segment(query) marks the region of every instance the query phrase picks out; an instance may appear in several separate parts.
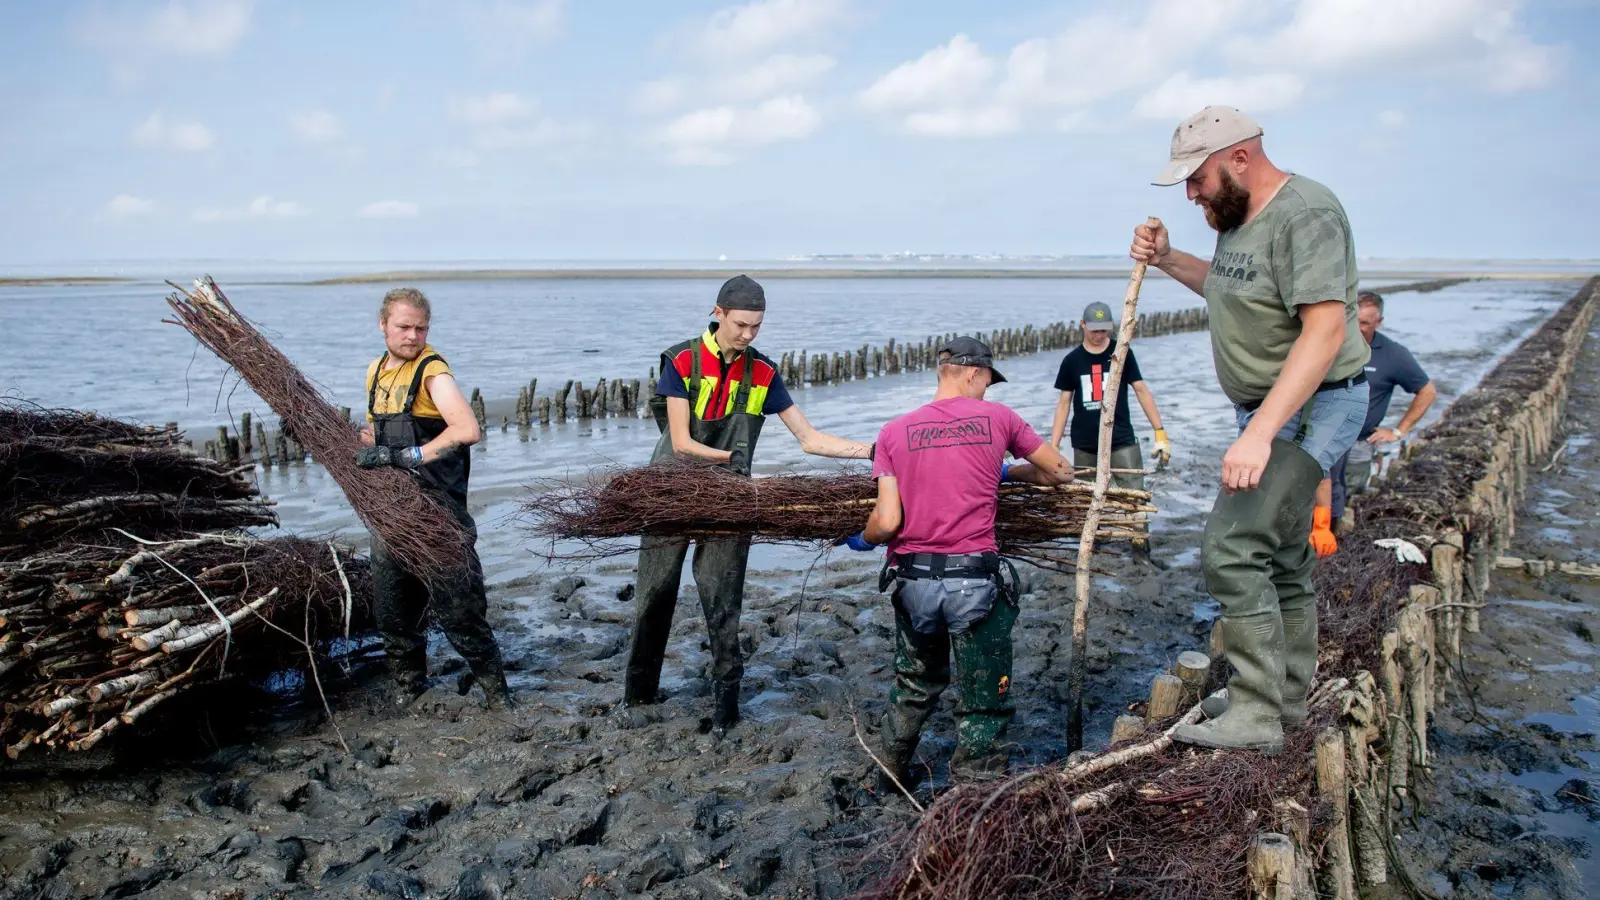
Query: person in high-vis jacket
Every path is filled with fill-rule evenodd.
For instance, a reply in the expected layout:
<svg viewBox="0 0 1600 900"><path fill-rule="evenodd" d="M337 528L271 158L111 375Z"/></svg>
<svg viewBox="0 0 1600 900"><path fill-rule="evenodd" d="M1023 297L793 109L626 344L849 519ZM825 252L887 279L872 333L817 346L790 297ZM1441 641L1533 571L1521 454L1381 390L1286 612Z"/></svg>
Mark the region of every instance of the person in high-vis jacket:
<svg viewBox="0 0 1600 900"><path fill-rule="evenodd" d="M991 348L973 337L958 337L938 348L938 387L932 401L885 424L877 439L874 468L878 495L864 530L844 541L854 550L869 551L882 542L890 545L880 587L890 588L896 625L895 676L882 729L881 790L914 789L909 767L919 744L922 727L950 684L953 654L960 700L956 707L957 748L951 763L952 773L1003 771L1009 756L1003 740L1012 717L1012 629L1018 613L1015 572L1006 580L995 532L999 485L1006 481L1058 484L1073 481L1073 466L1010 408L984 399L987 388L1006 380L994 367ZM1007 464L1007 454L1025 462Z"/></svg>
<svg viewBox="0 0 1600 900"><path fill-rule="evenodd" d="M1136 226L1130 256L1158 268L1207 300L1215 369L1221 388L1232 404L1238 436L1221 459L1221 488L1206 524L1202 556L1207 588L1220 605L1225 653L1234 670L1224 703L1206 705L1216 719L1175 729L1173 740L1205 747L1282 752L1284 725L1303 725L1317 660L1316 600L1310 576L1317 560L1310 540L1318 485L1353 444L1367 413L1368 386L1364 369L1370 355L1357 323L1357 263L1350 223L1341 204L1328 187L1280 169L1264 154L1261 125L1235 108L1209 107L1180 123L1172 139L1169 163L1155 181L1160 185L1184 185L1218 235L1210 261L1172 248L1165 227L1158 222Z"/></svg>
<svg viewBox="0 0 1600 900"><path fill-rule="evenodd" d="M808 422L787 391L776 364L751 346L763 324L766 301L762 286L744 274L728 280L720 289L712 314L715 320L701 335L669 347L661 356L661 376L650 406L661 432L651 463L685 460L718 465L744 476L750 475L753 456L766 415L777 415L808 454L836 458L870 459L873 446L818 431ZM696 541L693 571L710 639L714 704L712 727L721 732L739 721L739 693L744 667L738 636L749 547L747 537ZM689 541L648 536L641 539L636 588L636 615L624 689L624 703L629 708L660 701L660 678Z"/></svg>
<svg viewBox="0 0 1600 900"><path fill-rule="evenodd" d="M362 431L363 447L355 458L361 468L393 466L410 472L424 490L442 503L462 525L468 543L466 568L450 572L411 572L401 567L374 533L371 566L375 592L375 616L384 643L395 705L406 706L426 689L426 621L430 612L483 689L491 710L513 705L498 644L486 620L487 602L482 566L475 549L476 526L466 506L470 468L469 447L482 438L480 428L447 363L426 340L431 318L429 301L418 289L398 288L385 294L379 318L387 352L368 367L366 379L368 428Z"/></svg>

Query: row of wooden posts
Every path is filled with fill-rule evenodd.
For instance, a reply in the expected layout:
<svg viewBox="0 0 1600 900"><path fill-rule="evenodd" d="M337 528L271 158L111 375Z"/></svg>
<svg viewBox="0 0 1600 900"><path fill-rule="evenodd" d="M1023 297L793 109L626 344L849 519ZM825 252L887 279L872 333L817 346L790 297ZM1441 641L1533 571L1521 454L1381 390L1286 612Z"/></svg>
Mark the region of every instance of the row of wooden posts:
<svg viewBox="0 0 1600 900"><path fill-rule="evenodd" d="M1361 670L1346 683L1323 687L1342 712L1339 724L1324 728L1315 741L1315 790L1334 810L1329 836L1320 856L1309 841L1306 809L1292 800L1279 803L1279 820L1256 838L1248 858L1253 900L1348 900L1380 894L1391 881L1390 852L1401 821L1395 811L1410 803L1418 775L1434 763L1428 740L1428 720L1461 670L1462 634L1480 631L1480 613L1489 595L1491 573L1497 568L1519 568L1531 574L1568 573L1560 564L1501 556L1515 533L1515 514L1534 463L1552 450L1566 405L1572 371L1600 299L1592 285L1588 302L1567 333L1567 342L1545 386L1529 395L1517 414L1498 430L1485 474L1473 485L1470 500L1453 527L1418 541L1431 566L1431 584L1413 586L1392 628L1382 639L1376 671ZM1402 465L1428 440L1425 434L1407 445L1397 465ZM1183 654L1174 680L1186 687L1184 661ZM1160 691L1172 691L1171 683L1152 690L1152 709ZM1135 725L1119 723L1125 733Z"/></svg>
<svg viewBox="0 0 1600 900"><path fill-rule="evenodd" d="M657 389L656 371L652 367L647 378L600 378L591 389L569 378L556 391L539 396L537 377L520 389L512 416L502 417L502 429L514 425L520 428L608 418L636 418L647 415L648 401ZM865 345L853 351L811 354L807 351L785 353L779 359L779 371L788 387L801 388L925 370L934 367L936 348L954 333L911 342L893 340L878 348ZM201 450L207 457L228 462L258 462L266 466L302 463L309 459L305 449L280 429L269 434L262 422L252 422L251 413L242 413L236 432L219 425L216 439L204 441ZM1070 348L1083 339L1078 322L1058 322L1040 327L1031 325L975 335L989 344L997 358L1005 358ZM1206 330L1210 325L1206 308L1200 307L1177 311L1139 314L1135 334L1145 337ZM487 407L480 389L473 389L468 401L481 427L489 427ZM342 407L346 419L350 419L351 408Z"/></svg>
<svg viewBox="0 0 1600 900"><path fill-rule="evenodd" d="M634 418L644 415L656 388L656 370L652 367L646 379L600 379L591 390L570 378L554 393L539 397L537 377L519 391L513 416L503 417L502 426L514 424L520 428L566 422L570 417L580 421L608 418ZM803 388L932 369L937 347L955 333L909 342L892 339L880 348L865 344L852 351L812 354L806 350L784 353L778 360L779 373L788 388ZM1059 322L1041 327L1031 325L975 335L989 345L998 359L1075 347L1083 337L1078 322ZM1210 326L1206 308L1200 307L1177 311L1139 314L1135 335L1145 337L1206 330ZM488 426L486 404L479 389L474 389L469 402L483 428Z"/></svg>
<svg viewBox="0 0 1600 900"><path fill-rule="evenodd" d="M200 451L208 458L236 464L254 462L269 468L275 464L281 466L308 462L309 455L305 448L282 428L282 423L277 431L269 433L263 422L253 419L251 412L240 413L237 432L233 432L226 426L218 426L216 439L204 441ZM346 419L350 419L351 411L350 407L340 407ZM176 431L178 424L167 423L168 428Z"/></svg>

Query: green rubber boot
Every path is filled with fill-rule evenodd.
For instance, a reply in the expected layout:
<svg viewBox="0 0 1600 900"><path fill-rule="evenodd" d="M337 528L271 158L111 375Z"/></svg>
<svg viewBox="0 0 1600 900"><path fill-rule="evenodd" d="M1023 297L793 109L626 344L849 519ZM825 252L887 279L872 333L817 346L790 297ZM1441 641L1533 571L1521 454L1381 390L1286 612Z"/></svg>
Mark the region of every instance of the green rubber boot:
<svg viewBox="0 0 1600 900"><path fill-rule="evenodd" d="M1315 604L1310 575L1316 559L1308 543L1315 489L1323 474L1317 461L1292 442L1274 439L1270 457L1257 489L1219 494L1207 523L1203 549L1203 566L1208 589L1221 605L1225 654L1236 672L1228 687L1226 704L1212 701L1202 707L1216 718L1208 723L1177 729L1174 739L1211 747L1260 749L1269 752L1281 752L1283 719L1304 721L1306 690L1314 673L1316 653ZM1285 626L1293 624L1292 653Z"/></svg>
<svg viewBox="0 0 1600 900"><path fill-rule="evenodd" d="M1222 620L1227 657L1236 671L1229 683L1227 708L1218 716L1207 722L1179 727L1173 733L1173 740L1208 748L1258 750L1272 756L1283 751L1283 729L1281 719L1284 648L1284 628L1280 617L1275 611L1240 617L1224 616Z"/></svg>

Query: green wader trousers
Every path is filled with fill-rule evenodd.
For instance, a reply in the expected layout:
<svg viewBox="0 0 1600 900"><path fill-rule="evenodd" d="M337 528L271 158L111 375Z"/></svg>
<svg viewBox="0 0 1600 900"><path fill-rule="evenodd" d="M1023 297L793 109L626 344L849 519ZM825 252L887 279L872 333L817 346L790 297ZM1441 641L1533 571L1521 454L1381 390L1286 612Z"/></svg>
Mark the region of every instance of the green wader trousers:
<svg viewBox="0 0 1600 900"><path fill-rule="evenodd" d="M951 657L953 653L960 699L956 707L957 750L951 765L981 768L1006 761L1001 741L1014 715L1010 694L1013 659L1012 632L1018 609L1008 597L998 595L991 613L966 631L952 634L945 630L931 635L913 629L911 618L899 602L895 602L896 624L895 680L883 727L884 761L904 783L906 769L916 752L923 726L951 681Z"/></svg>
<svg viewBox="0 0 1600 900"><path fill-rule="evenodd" d="M1276 728L1285 700L1303 702L1316 665L1316 610L1311 575L1317 558L1309 543L1314 492L1323 474L1317 461L1293 442L1273 439L1270 459L1257 488L1246 491L1220 491L1206 526L1203 544L1203 567L1207 588L1222 608L1226 654L1235 671L1228 688L1229 714L1237 722L1259 721L1268 730Z"/></svg>

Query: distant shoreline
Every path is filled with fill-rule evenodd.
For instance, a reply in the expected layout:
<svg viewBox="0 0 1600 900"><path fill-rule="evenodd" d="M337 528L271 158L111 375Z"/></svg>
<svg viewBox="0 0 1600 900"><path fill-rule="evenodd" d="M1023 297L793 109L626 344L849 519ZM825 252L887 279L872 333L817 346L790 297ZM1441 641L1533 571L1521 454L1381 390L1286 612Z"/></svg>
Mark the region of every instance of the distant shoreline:
<svg viewBox="0 0 1600 900"><path fill-rule="evenodd" d="M1056 280L1127 279L1130 270L1119 268L993 268L986 267L902 268L812 267L739 269L662 267L654 268L436 269L396 270L300 280L248 280L237 284L293 286L325 286L459 281L722 280L742 273L761 280L892 280L901 279L970 280L1003 279ZM1428 285L1442 282L1457 283L1476 280L1554 281L1587 279L1600 273L1596 270L1558 270L1546 271L1480 270L1373 269L1362 273L1363 284L1391 290L1401 287L1398 282L1415 281ZM0 287L57 287L132 284L156 279L118 276L0 276ZM1152 272L1150 277L1166 277L1163 273Z"/></svg>
<svg viewBox="0 0 1600 900"><path fill-rule="evenodd" d="M297 283L321 286L441 281L619 280L719 280L742 274L759 279L1100 279L1127 277L1126 269L1077 269L941 268L935 269L793 268L740 270L730 269L632 268L628 269L490 269L468 270L403 270L342 276ZM1363 279L1418 279L1573 280L1591 277L1597 273L1577 271L1563 272L1383 270L1363 273Z"/></svg>
<svg viewBox="0 0 1600 900"><path fill-rule="evenodd" d="M126 283L132 283L138 279L110 276L46 276L42 277L26 276L19 277L9 276L0 276L0 286L13 287L89 285Z"/></svg>

